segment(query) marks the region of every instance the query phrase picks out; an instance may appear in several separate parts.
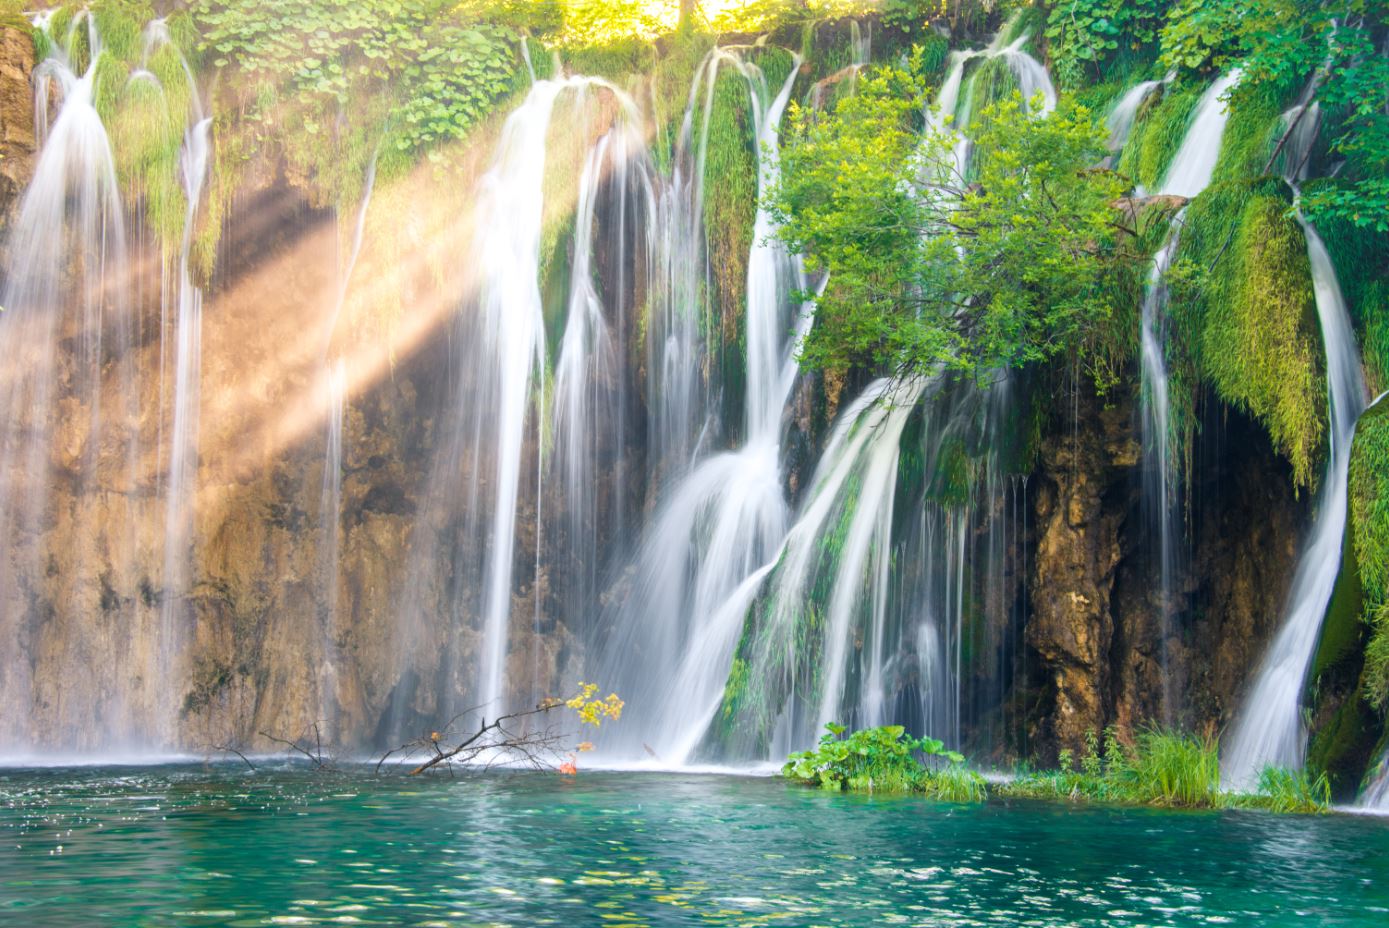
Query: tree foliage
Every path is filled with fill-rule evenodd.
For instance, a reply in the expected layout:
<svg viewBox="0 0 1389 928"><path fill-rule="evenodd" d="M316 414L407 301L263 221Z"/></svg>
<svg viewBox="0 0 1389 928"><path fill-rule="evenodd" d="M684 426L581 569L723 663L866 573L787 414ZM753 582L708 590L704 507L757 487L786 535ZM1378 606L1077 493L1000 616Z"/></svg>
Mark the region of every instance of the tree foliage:
<svg viewBox="0 0 1389 928"><path fill-rule="evenodd" d="M1122 49L1138 50L1155 44L1166 14L1167 0L1059 0L1048 13L1045 34L1058 78L1064 86L1076 86L1087 76L1098 77L1103 66L1114 59Z"/></svg>
<svg viewBox="0 0 1389 928"><path fill-rule="evenodd" d="M889 67L869 77L828 116L794 108L782 156L782 176L770 199L788 246L805 256L809 268L830 272L830 283L818 304L816 326L803 349L806 363L833 367L867 364L903 373L949 367L971 372L1027 364L1076 347L1112 310L1103 285L1113 262L1122 260L1111 202L1123 191L1123 180L1094 167L1104 155L1105 130L1086 108L1065 101L1050 115L1029 115L1030 107L1015 94L975 116L974 159L965 177L955 159L958 134L932 123L922 134L916 123L927 97L914 68Z"/></svg>
<svg viewBox="0 0 1389 928"><path fill-rule="evenodd" d="M196 0L193 9L205 57L215 70L229 72L242 87L255 88L252 113L283 98L296 97L325 105L304 113L301 125L310 135L327 130L327 119L368 97L388 97L393 104L397 148L412 150L463 137L514 84L516 34L507 24L489 21L491 5L450 0L276 0L272 3L252 3L233 0Z"/></svg>
<svg viewBox="0 0 1389 928"><path fill-rule="evenodd" d="M1364 228L1389 232L1389 58L1382 51L1389 38L1389 5L1376 0L1182 0L1172 10L1162 35L1163 61L1172 67L1203 72L1240 66L1243 76L1232 97L1236 106L1244 98L1309 80L1326 113L1331 150L1346 160L1335 181L1309 195L1304 206L1311 218L1345 218Z"/></svg>

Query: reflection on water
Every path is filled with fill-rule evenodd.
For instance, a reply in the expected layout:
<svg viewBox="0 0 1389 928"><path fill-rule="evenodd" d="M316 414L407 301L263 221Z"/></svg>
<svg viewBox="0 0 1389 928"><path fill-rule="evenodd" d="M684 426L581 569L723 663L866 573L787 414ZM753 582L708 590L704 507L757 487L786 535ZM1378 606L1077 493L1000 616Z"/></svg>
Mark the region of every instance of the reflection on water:
<svg viewBox="0 0 1389 928"><path fill-rule="evenodd" d="M1381 926L1389 922L1389 820L1335 816L1313 818L1244 813L1171 813L996 802L975 808L908 799L831 796L766 778L589 772L573 780L538 774L495 774L426 780L371 776L368 768L326 777L295 768L249 774L242 768L0 770L0 925L283 925L294 924L526 925L1086 925L1327 924Z"/></svg>

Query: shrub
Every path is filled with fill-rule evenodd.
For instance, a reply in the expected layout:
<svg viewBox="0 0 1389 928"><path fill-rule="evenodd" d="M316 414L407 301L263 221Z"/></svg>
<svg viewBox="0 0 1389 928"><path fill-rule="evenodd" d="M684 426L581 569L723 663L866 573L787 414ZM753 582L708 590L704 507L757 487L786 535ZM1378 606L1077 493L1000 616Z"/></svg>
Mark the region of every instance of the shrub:
<svg viewBox="0 0 1389 928"><path fill-rule="evenodd" d="M816 750L792 753L781 771L784 776L822 789L879 792L920 792L946 801L967 802L983 801L986 791L981 775L964 767L963 755L947 749L940 740L907 736L902 726L885 726L859 730L845 737L845 726L830 723ZM931 766L931 762L944 762L942 767Z"/></svg>

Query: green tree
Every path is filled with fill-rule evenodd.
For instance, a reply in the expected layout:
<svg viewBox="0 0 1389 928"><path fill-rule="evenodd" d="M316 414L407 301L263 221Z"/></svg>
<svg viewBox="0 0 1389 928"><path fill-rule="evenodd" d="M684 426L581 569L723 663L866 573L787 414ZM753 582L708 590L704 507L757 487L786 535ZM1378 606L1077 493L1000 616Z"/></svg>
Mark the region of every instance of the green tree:
<svg viewBox="0 0 1389 928"><path fill-rule="evenodd" d="M1324 109L1331 150L1345 159L1344 169L1331 181L1309 192L1304 206L1311 217L1341 218L1363 228L1389 232L1389 58L1382 51L1389 39L1389 4L1376 0L1181 0L1172 10L1162 36L1163 60L1170 66L1194 71L1221 70L1238 65L1243 75L1233 100L1269 93L1278 94L1309 80Z"/></svg>
<svg viewBox="0 0 1389 928"><path fill-rule="evenodd" d="M982 372L1041 360L1082 344L1088 331L1111 315L1105 284L1115 262L1127 260L1117 243L1116 213L1111 205L1125 187L1121 178L1094 167L1104 155L1105 130L1086 108L1065 101L1052 113L1035 116L1017 95L975 116L975 155L965 177L956 166L957 135L946 127L916 128L926 94L911 65L882 70L862 82L859 93L842 101L830 116L794 109L771 206L790 249L805 256L810 269L829 271L829 284L818 303L816 325L803 350L806 363L831 367L865 364L903 374L946 367Z"/></svg>

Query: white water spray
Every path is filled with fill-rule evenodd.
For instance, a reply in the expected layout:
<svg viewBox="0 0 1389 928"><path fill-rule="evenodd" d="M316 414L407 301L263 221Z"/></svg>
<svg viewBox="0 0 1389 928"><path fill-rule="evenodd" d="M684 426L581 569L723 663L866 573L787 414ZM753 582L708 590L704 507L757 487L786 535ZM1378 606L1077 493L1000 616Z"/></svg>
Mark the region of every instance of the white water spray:
<svg viewBox="0 0 1389 928"><path fill-rule="evenodd" d="M1248 789L1256 785L1261 771L1268 765L1300 770L1304 761L1306 738L1301 709L1303 692L1323 620L1339 573L1346 520L1349 463L1356 422L1366 407L1366 396L1354 332L1330 255L1314 227L1299 218L1306 238L1318 313L1325 350L1328 392L1329 454L1314 525L1295 572L1284 620L1245 700L1222 760L1222 780L1228 789Z"/></svg>

